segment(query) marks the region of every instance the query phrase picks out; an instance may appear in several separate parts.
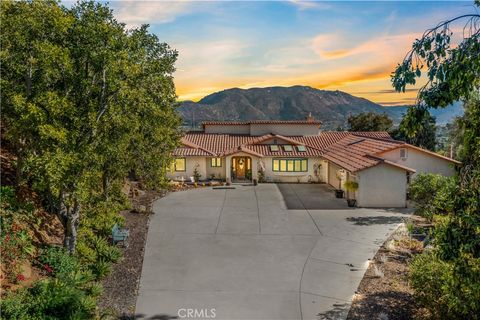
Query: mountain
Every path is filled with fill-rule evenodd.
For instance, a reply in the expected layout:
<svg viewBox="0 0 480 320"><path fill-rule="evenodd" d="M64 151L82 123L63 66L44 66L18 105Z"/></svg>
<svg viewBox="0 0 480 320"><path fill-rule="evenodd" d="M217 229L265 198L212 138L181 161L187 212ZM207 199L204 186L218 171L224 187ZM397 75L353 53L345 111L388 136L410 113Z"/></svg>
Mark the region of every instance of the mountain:
<svg viewBox="0 0 480 320"><path fill-rule="evenodd" d="M178 110L184 120L184 125L188 127L197 126L203 121L210 120L220 120L241 121L258 119L267 120L292 120L305 119L309 113L323 122L322 129L334 129L340 126L345 126L349 115L353 115L364 112L387 113L397 124L408 107L385 107L363 98L357 97L341 91L334 91L320 90L305 86L294 86L292 87L275 87L242 89L236 88L228 89L208 95L197 102L189 101L183 101ZM444 121L451 114L457 114L451 111L446 113L441 110L436 110Z"/></svg>

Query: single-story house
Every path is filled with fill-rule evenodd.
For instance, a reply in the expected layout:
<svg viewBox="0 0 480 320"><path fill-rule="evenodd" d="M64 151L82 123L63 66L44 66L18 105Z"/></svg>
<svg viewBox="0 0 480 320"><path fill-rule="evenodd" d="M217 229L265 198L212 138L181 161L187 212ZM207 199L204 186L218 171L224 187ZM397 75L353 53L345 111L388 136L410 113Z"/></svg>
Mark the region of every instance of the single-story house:
<svg viewBox="0 0 480 320"><path fill-rule="evenodd" d="M345 190L344 183L351 180L357 181L359 186L354 195L347 195L355 198L359 207L405 207L407 186L412 177L421 172L442 174L448 176L454 174L454 166L459 162L430 151L399 141L393 140L387 132L337 132L320 130L321 123L310 116L305 120L284 121L266 120L244 121L214 121L202 122L203 130L186 133L181 140L182 145L174 151L175 163L168 177L175 180L190 180L195 173L203 179L222 179L228 182L240 182L256 179L260 182L287 182L300 183L310 182L330 184L337 189Z"/></svg>

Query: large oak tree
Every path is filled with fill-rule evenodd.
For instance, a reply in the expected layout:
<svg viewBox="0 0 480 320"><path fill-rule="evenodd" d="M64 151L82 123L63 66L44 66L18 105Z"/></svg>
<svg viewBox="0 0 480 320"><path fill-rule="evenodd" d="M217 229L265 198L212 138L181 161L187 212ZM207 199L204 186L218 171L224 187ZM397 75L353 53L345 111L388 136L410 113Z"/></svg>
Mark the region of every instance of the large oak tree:
<svg viewBox="0 0 480 320"><path fill-rule="evenodd" d="M180 121L175 111L176 99L173 76L177 53L148 31L148 26L130 30L115 19L111 10L104 5L92 2L81 2L67 9L54 0L1 1L1 45L0 55L2 68L1 82L2 122L6 130L6 138L14 146L17 157L17 179L19 183L29 182L46 197L58 213L65 227L65 245L71 253L75 250L77 230L83 206L97 196L108 198L113 185L122 179L132 170L152 187L160 183L170 160L169 155L178 142Z"/></svg>

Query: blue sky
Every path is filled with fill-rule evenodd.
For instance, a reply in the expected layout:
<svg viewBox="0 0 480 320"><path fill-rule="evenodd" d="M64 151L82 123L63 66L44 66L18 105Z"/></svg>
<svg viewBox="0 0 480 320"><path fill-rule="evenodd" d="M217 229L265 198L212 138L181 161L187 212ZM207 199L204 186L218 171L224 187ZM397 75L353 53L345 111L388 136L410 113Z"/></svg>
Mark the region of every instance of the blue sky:
<svg viewBox="0 0 480 320"><path fill-rule="evenodd" d="M152 32L179 52L175 81L179 98L196 100L210 93L232 87L248 88L252 87L304 85L331 90L341 90L388 105L410 103L416 94L413 90L404 94L392 93L389 75L408 50L413 40L421 35L425 29L453 16L474 11L473 2L452 1L375 1L371 2L357 1L314 2L290 1L110 1L110 5L119 21L125 22L130 28L147 22Z"/></svg>

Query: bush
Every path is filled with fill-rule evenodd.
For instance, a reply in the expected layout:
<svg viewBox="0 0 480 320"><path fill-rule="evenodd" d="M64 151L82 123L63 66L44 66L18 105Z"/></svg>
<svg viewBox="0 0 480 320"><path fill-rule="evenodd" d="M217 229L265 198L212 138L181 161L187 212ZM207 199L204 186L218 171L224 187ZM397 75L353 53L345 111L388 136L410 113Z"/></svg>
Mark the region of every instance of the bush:
<svg viewBox="0 0 480 320"><path fill-rule="evenodd" d="M122 255L120 249L110 244L105 238L98 236L87 230L83 230L77 246L77 255L80 260L95 276L97 280L101 279L110 273L111 269L111 264L118 261Z"/></svg>
<svg viewBox="0 0 480 320"><path fill-rule="evenodd" d="M455 178L432 174L419 174L412 182L409 187L410 198L415 202L416 214L417 214L426 218L430 221L432 221L434 215L445 214L453 211L453 199L452 195L455 194L457 188Z"/></svg>
<svg viewBox="0 0 480 320"><path fill-rule="evenodd" d="M0 304L3 319L33 320L54 319L93 319L96 306L94 298L88 295L87 292L72 284L58 279L48 279L36 283L30 288L12 292L3 299Z"/></svg>
<svg viewBox="0 0 480 320"><path fill-rule="evenodd" d="M65 249L60 247L49 247L44 249L38 259L44 269L48 272L50 272L57 277L66 279L76 272L80 271L80 266L75 256L69 255ZM48 270L51 269L51 271Z"/></svg>
<svg viewBox="0 0 480 320"><path fill-rule="evenodd" d="M26 209L20 206L17 202L14 194L14 190L10 187L1 187L0 195L1 199L0 214L0 241L2 268L6 278L11 282L15 282L19 273L21 272L20 267L23 261L36 254L36 249L29 234L29 225L27 221L31 218L31 208Z"/></svg>
<svg viewBox="0 0 480 320"><path fill-rule="evenodd" d="M415 294L418 299L431 313L433 318L440 319L480 319L480 259L476 259L469 256L464 256L460 259L453 261L443 261L437 256L435 252L428 252L415 257L410 266L410 273L411 285L415 290Z"/></svg>

